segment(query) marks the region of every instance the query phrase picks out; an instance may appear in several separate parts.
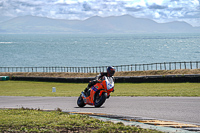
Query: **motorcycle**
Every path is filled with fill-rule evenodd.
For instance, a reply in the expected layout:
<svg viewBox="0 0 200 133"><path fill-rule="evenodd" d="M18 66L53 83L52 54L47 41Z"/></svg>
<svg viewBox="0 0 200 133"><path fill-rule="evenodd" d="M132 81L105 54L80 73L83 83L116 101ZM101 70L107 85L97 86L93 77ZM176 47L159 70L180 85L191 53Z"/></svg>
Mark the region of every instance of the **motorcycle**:
<svg viewBox="0 0 200 133"><path fill-rule="evenodd" d="M97 107L99 107L103 105L103 104L106 100L106 99L110 97L110 93L114 91L114 81L112 77L108 77L104 76L102 82L98 82L88 90L87 94L86 94L83 92L80 93L82 94L78 97L77 104L80 107L84 107L87 103L87 105L91 105Z"/></svg>

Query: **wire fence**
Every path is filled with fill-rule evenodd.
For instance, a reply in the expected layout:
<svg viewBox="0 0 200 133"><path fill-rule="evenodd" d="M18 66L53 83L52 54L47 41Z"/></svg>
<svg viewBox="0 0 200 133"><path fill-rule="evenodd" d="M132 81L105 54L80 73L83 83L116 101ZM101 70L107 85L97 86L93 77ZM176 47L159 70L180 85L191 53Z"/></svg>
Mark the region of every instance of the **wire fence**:
<svg viewBox="0 0 200 133"><path fill-rule="evenodd" d="M200 61L192 61L188 62L169 62L159 63L141 64L122 65L115 66L116 72L131 71L139 71L158 70L168 70L187 69L200 69ZM96 67L0 67L0 72L65 72L82 73L95 73L104 72L106 71L108 66L98 66Z"/></svg>

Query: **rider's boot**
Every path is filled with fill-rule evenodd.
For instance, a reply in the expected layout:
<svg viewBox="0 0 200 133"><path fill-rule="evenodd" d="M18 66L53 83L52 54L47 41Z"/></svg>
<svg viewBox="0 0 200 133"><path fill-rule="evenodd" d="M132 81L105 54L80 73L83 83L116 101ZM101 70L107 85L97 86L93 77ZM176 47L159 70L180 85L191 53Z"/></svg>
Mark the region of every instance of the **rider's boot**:
<svg viewBox="0 0 200 133"><path fill-rule="evenodd" d="M89 89L89 87L87 86L84 91L84 93L86 96L87 98L88 94L87 93Z"/></svg>
<svg viewBox="0 0 200 133"><path fill-rule="evenodd" d="M87 97L91 94L88 92L89 88L96 84L98 81L96 80L92 80L92 82L91 80L86 88L85 87L84 93L86 96Z"/></svg>

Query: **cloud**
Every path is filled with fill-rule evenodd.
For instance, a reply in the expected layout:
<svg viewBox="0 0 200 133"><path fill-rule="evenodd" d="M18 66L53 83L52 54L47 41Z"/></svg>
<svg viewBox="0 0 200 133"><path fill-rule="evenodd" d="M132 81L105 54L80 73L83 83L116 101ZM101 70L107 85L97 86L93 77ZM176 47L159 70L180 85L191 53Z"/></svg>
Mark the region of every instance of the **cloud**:
<svg viewBox="0 0 200 133"><path fill-rule="evenodd" d="M83 11L91 11L92 9L90 5L88 3L84 2L82 6L83 6Z"/></svg>
<svg viewBox="0 0 200 133"><path fill-rule="evenodd" d="M127 12L136 12L141 11L145 8L139 6L137 7L127 7L125 8Z"/></svg>
<svg viewBox="0 0 200 133"><path fill-rule="evenodd" d="M141 17L146 18L153 19L161 22L175 20L184 20L184 18L187 22L190 18L199 20L200 16L200 0L141 0L84 0L27 0L1 0L0 5L0 19L4 17L14 17L26 15L40 16L45 17L61 19L79 19L83 20L90 17L98 15L103 17L110 16L117 16L127 14L137 17ZM198 25L198 21L194 20L190 22L194 24L194 25ZM200 22L199 25L200 27Z"/></svg>
<svg viewBox="0 0 200 133"><path fill-rule="evenodd" d="M156 9L154 10L159 9L167 9L169 7L167 6L163 6L155 4L151 5L147 8L152 9Z"/></svg>

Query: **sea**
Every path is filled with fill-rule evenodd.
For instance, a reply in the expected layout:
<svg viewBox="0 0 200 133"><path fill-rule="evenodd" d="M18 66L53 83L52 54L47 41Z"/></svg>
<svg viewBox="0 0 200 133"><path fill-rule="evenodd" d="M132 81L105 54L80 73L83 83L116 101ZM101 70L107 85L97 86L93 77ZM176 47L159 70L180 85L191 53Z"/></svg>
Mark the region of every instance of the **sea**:
<svg viewBox="0 0 200 133"><path fill-rule="evenodd" d="M129 65L134 64L160 63L167 62L200 61L200 33L174 33L172 34L0 34L0 67L52 67L56 66L67 67L84 67L107 66Z"/></svg>

